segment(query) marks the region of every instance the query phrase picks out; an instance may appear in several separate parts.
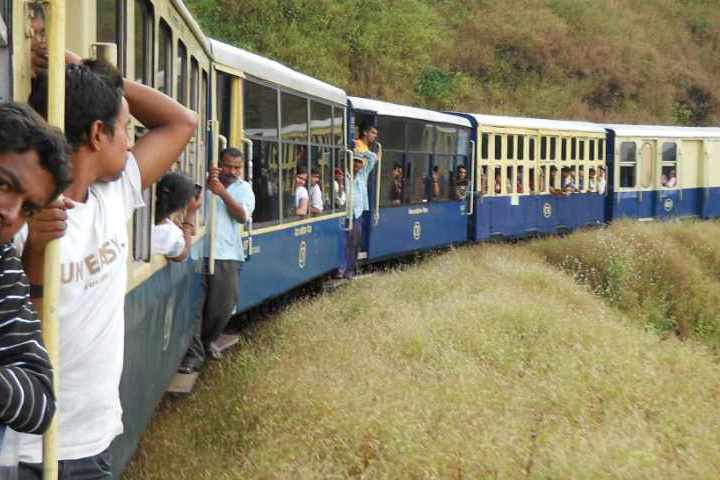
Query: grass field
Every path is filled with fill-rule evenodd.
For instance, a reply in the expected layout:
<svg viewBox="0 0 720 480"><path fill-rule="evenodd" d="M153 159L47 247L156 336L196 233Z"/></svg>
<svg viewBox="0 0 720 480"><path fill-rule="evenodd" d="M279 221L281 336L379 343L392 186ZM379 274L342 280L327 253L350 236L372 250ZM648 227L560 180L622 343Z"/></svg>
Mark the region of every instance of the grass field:
<svg viewBox="0 0 720 480"><path fill-rule="evenodd" d="M260 323L249 340L220 363L211 364L191 398L168 401L142 440L141 452L126 474L126 479L383 479L720 478L720 371L714 351L715 337L696 326L706 321L714 333L717 311L713 289L720 276L720 224L689 224L685 226L620 224L609 229L516 245L483 245L459 248L406 268L364 278L329 295L297 302L271 321ZM676 311L689 301L694 315L684 328ZM655 283L643 293L644 280Z"/></svg>

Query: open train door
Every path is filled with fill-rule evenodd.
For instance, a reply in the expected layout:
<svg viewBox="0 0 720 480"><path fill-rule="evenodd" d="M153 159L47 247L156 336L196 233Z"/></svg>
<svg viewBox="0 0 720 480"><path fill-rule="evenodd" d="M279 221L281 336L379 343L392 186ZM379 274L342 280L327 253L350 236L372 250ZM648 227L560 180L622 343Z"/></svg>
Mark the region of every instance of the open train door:
<svg viewBox="0 0 720 480"><path fill-rule="evenodd" d="M720 140L706 140L704 143L702 179L703 190L701 198L701 214L703 218L713 218L720 217Z"/></svg>

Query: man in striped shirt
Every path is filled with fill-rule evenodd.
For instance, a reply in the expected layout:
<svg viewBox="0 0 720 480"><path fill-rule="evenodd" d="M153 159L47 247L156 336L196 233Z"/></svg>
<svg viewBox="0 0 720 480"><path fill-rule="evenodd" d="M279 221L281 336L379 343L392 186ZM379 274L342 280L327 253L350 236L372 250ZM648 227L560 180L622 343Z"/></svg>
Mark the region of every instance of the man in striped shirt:
<svg viewBox="0 0 720 480"><path fill-rule="evenodd" d="M42 434L48 426L55 410L55 402L52 390L52 374L48 356L41 339L40 323L30 303L30 287L12 242L13 236L34 212L49 205L70 183L70 170L66 143L62 132L47 125L43 119L27 106L13 103L0 103L0 437L7 426L17 431Z"/></svg>

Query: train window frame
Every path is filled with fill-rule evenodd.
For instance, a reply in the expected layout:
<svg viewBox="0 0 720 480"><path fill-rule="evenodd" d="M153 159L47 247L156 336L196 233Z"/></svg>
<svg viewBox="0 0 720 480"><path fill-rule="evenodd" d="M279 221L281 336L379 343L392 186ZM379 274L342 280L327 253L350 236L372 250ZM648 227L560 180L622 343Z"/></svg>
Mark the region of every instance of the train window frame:
<svg viewBox="0 0 720 480"><path fill-rule="evenodd" d="M127 74L127 59L126 36L127 25L126 6L126 0L95 0L96 12L96 41L114 43L117 47L117 67L123 74ZM100 12L104 13L111 9L106 8L102 3L109 2L114 2L115 11L111 14L114 16L113 36L104 36L100 23Z"/></svg>
<svg viewBox="0 0 720 480"><path fill-rule="evenodd" d="M317 217L326 216L335 212L335 203L333 197L333 189L335 162L334 148L333 115L333 107L330 103L310 98L308 108L308 124L310 167L310 173L319 171L320 175L320 187L323 200L323 210L318 214L311 215ZM314 114L318 105L327 108L328 132L327 137L319 136L319 141L315 141L313 122L316 121ZM319 160L316 166L316 152L324 152L319 154L319 159L329 161L329 165L325 165ZM310 195L310 188L308 192Z"/></svg>
<svg viewBox="0 0 720 480"><path fill-rule="evenodd" d="M549 151L548 146L548 137L544 135L543 134L540 138L540 153L539 155L540 161L548 161L550 160L548 155Z"/></svg>
<svg viewBox="0 0 720 480"><path fill-rule="evenodd" d="M189 106L188 77L188 50L182 39L178 38L176 44L176 48L177 70L175 78L176 85L175 90L175 97L178 102L185 106Z"/></svg>
<svg viewBox="0 0 720 480"><path fill-rule="evenodd" d="M493 160L497 162L498 161L502 161L504 157L503 152L503 135L499 133L494 133L493 136L494 140L493 141Z"/></svg>
<svg viewBox="0 0 720 480"><path fill-rule="evenodd" d="M511 161L515 159L515 146L516 148L515 142L516 136L513 134L507 134L505 137L505 149L506 153L505 160Z"/></svg>
<svg viewBox="0 0 720 480"><path fill-rule="evenodd" d="M635 190L637 187L637 154L638 150L636 141L626 141L619 141L619 161L617 162L616 181L616 188L619 190ZM632 179L632 185L626 184L625 179ZM624 175L624 172L632 172L628 175ZM626 147L628 148L626 156ZM633 156L630 159L628 155Z"/></svg>
<svg viewBox="0 0 720 480"><path fill-rule="evenodd" d="M173 97L174 70L173 65L175 60L173 36L173 29L165 19L161 18L158 24L158 40L157 44L158 48L157 65L155 73L157 89L168 96ZM162 75L162 83L161 80L161 73Z"/></svg>
<svg viewBox="0 0 720 480"><path fill-rule="evenodd" d="M663 141L661 144L659 159L660 157L660 176L658 180L658 187L667 190L673 190L679 188L679 172L677 167L679 158L679 147L677 141ZM674 182L672 185L668 185L670 178L671 171L675 171ZM666 150L666 146L670 146L670 149ZM671 155L666 155L667 152Z"/></svg>
<svg viewBox="0 0 720 480"><path fill-rule="evenodd" d="M133 36L134 40L133 51L133 77L135 81L153 88L155 84L154 65L155 51L154 47L155 43L155 18L154 9L152 3L146 0L134 0L133 8L134 6L133 25L134 29ZM142 66L142 78L138 77L139 73L137 68L140 63ZM137 24L139 20L144 22L141 26ZM138 17L144 12L146 16ZM141 55L138 54L140 50Z"/></svg>
<svg viewBox="0 0 720 480"><path fill-rule="evenodd" d="M486 132L480 132L480 157L479 155L480 160L486 161L490 159L490 153L489 149L490 145L490 133Z"/></svg>
<svg viewBox="0 0 720 480"><path fill-rule="evenodd" d="M526 149L527 135L523 134L517 134L518 141L517 146L517 159L520 161L525 161L526 157L525 153Z"/></svg>

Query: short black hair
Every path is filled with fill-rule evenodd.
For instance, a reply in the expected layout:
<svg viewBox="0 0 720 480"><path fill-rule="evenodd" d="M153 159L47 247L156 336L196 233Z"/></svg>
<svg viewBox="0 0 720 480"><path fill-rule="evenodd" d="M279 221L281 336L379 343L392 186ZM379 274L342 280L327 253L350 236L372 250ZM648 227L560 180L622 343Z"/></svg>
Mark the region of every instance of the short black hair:
<svg viewBox="0 0 720 480"><path fill-rule="evenodd" d="M296 169L296 175L306 174L307 172L306 168L304 166L300 165L298 165Z"/></svg>
<svg viewBox="0 0 720 480"><path fill-rule="evenodd" d="M462 169L467 170L466 166L462 164L461 164L456 167L457 171L458 170Z"/></svg>
<svg viewBox="0 0 720 480"><path fill-rule="evenodd" d="M0 103L0 154L14 153L19 154L34 150L38 155L41 166L53 176L55 187L50 199L53 200L70 185L72 180L71 173L71 165L69 159L69 149L62 132L58 129L49 125L35 112L27 105L11 102Z"/></svg>
<svg viewBox="0 0 720 480"><path fill-rule="evenodd" d="M220 158L220 163L222 166L222 159L227 155L234 158L239 158L244 161L244 155L242 151L237 148L233 147L229 147L224 149L220 152L219 160Z"/></svg>
<svg viewBox="0 0 720 480"><path fill-rule="evenodd" d="M79 65L75 64L67 65L66 69L65 106L65 136L73 151L77 151L82 146L88 143L92 125L97 121L102 121L104 132L112 136L117 118L120 111L123 93L122 88L122 75L110 64L101 60L85 60ZM48 85L47 72L39 72L29 99L29 104L41 115L47 119L47 91Z"/></svg>
<svg viewBox="0 0 720 480"><path fill-rule="evenodd" d="M156 187L155 222L157 224L168 218L171 214L186 206L191 199L196 193L195 185L191 179L181 173L171 172L164 175L159 181Z"/></svg>
<svg viewBox="0 0 720 480"><path fill-rule="evenodd" d="M377 127L370 121L363 121L359 126L359 131L361 136L371 129Z"/></svg>
<svg viewBox="0 0 720 480"><path fill-rule="evenodd" d="M402 169L402 168L401 164L396 162L396 163L393 164L393 169Z"/></svg>

